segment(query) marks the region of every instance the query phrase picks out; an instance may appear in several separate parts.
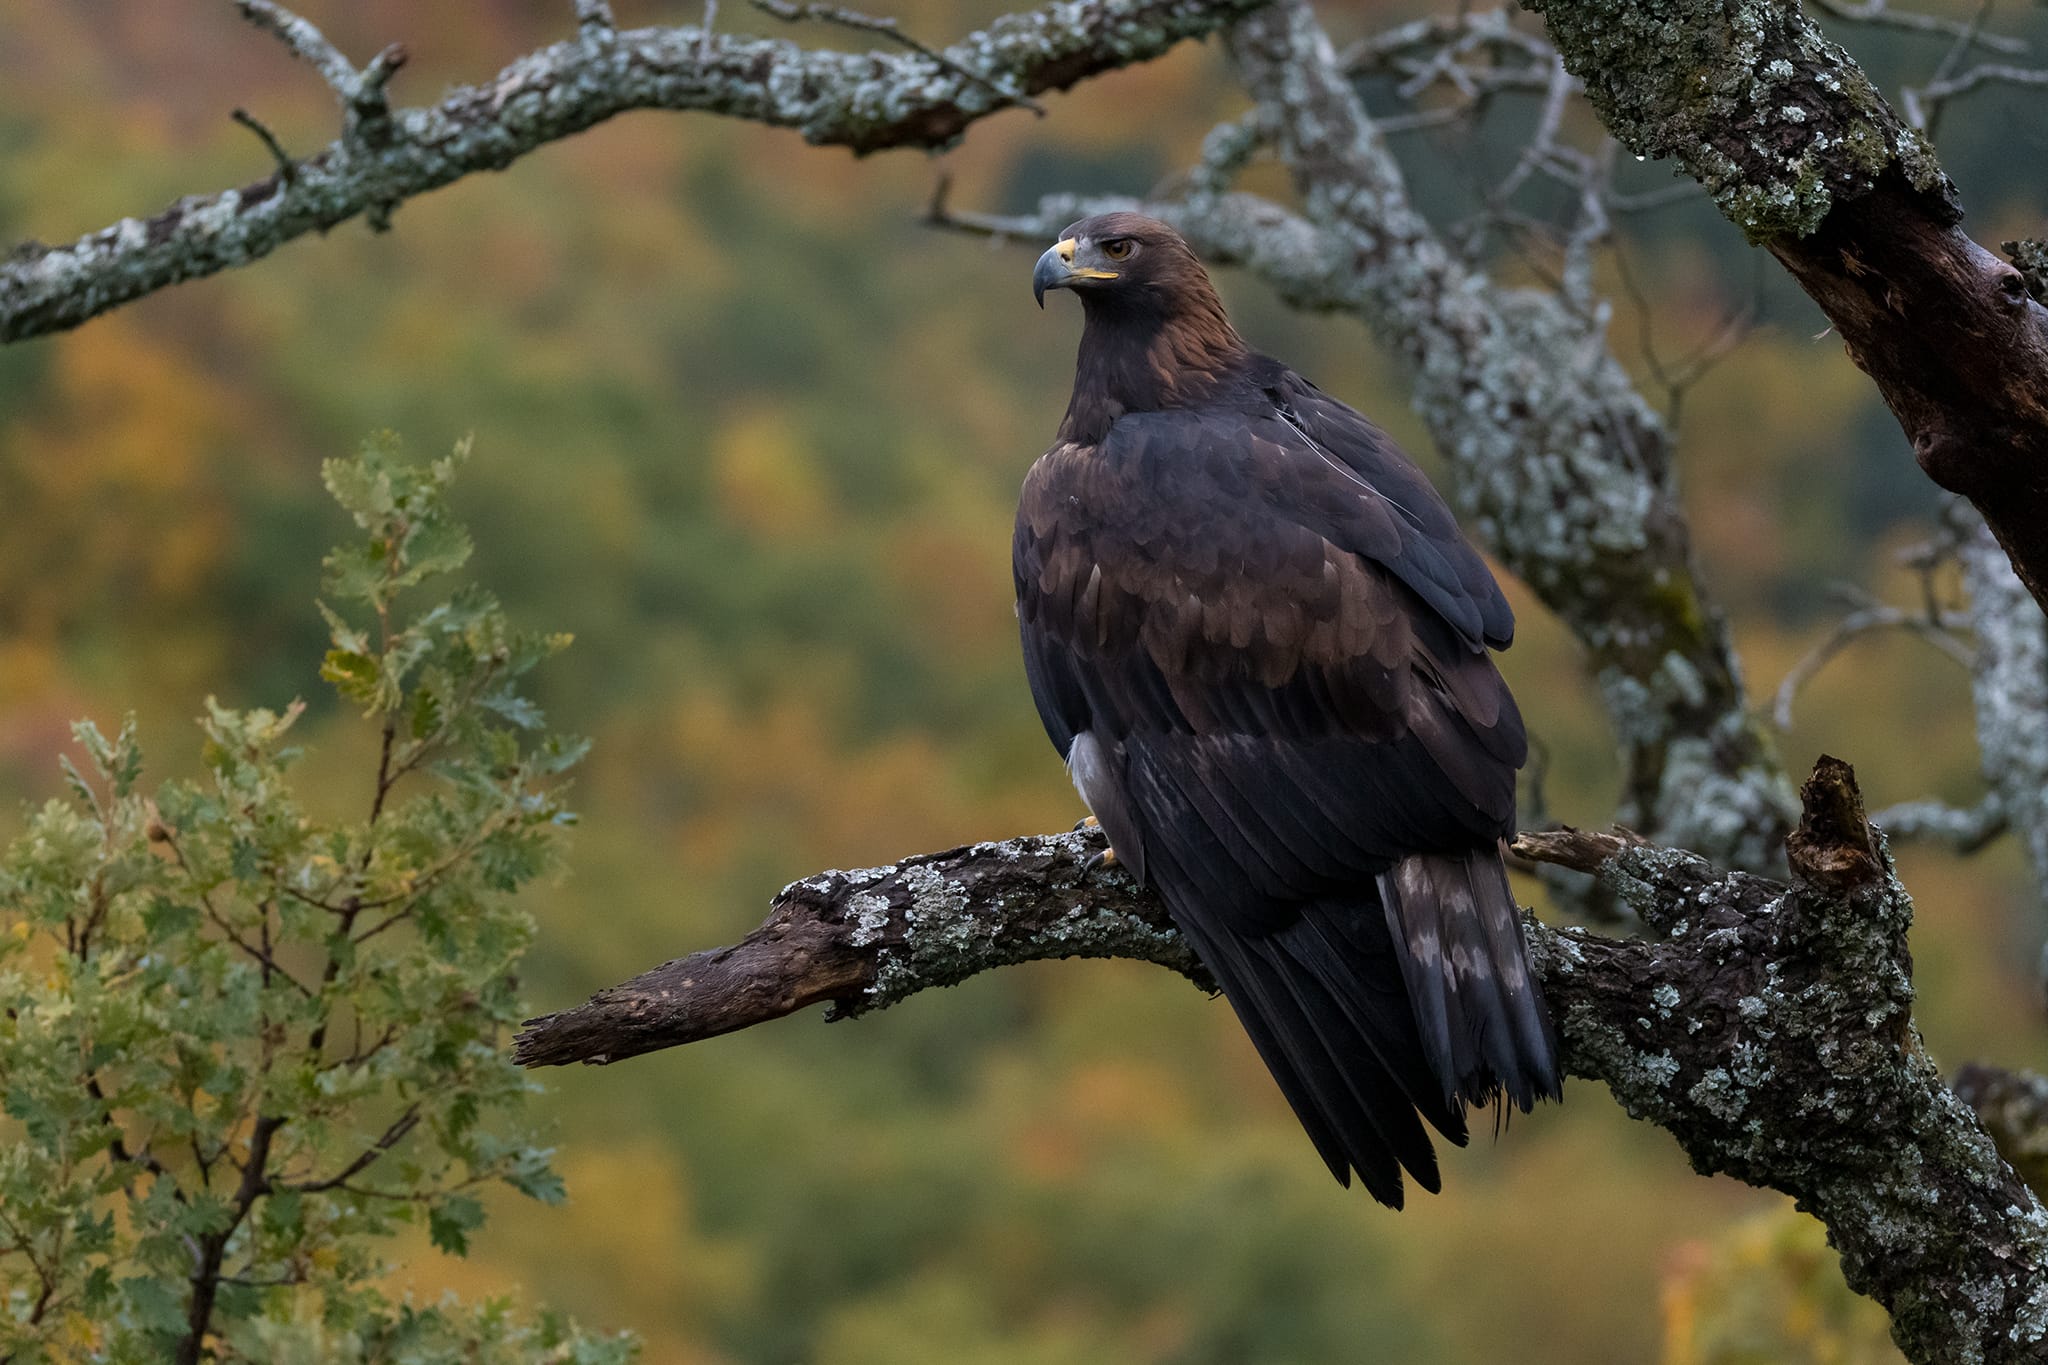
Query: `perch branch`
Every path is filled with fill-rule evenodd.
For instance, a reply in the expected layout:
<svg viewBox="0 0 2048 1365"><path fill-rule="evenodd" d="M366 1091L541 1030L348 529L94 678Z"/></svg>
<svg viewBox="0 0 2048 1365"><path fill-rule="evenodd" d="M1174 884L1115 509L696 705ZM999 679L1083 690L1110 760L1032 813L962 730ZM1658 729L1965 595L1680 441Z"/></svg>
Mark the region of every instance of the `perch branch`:
<svg viewBox="0 0 2048 1365"><path fill-rule="evenodd" d="M1916 1361L2037 1362L2048 1345L2048 1216L1928 1058L1912 1020L1907 934L1912 908L1845 764L1823 758L1802 791L1804 817L1790 839L1791 883L1720 871L1696 856L1614 835L1559 831L1521 836L1518 855L1595 872L1660 938L1624 940L1529 922L1531 953L1558 1027L1568 1073L1604 1084L1631 1114L1670 1131L1697 1168L1787 1192L1827 1222L1850 1285L1886 1305L1902 1348ZM1078 833L974 845L861 871L820 873L783 889L764 924L739 944L677 959L563 1012L529 1020L515 1047L526 1066L608 1062L750 1026L826 1000L845 1018L1004 964L1068 956L1127 957L1165 965L1207 985L1157 899L1119 870L1091 867L1100 835Z"/></svg>

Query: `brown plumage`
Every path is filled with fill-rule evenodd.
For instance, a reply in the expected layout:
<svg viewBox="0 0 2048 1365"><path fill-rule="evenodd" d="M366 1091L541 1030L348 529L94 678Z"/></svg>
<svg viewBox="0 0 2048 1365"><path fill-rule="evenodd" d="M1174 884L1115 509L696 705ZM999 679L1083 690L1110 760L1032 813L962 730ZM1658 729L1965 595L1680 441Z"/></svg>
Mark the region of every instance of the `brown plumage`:
<svg viewBox="0 0 2048 1365"><path fill-rule="evenodd" d="M1376 426L1238 338L1197 258L1167 226L1131 213L1079 221L1040 260L1033 288L1073 288L1086 312L1073 395L1055 443L1026 478L1012 550L1026 669L1042 719L1121 862L1155 888L1218 981L1333 1174L1398 1207L1404 1169L1429 1190L1439 1182L1423 1118L1454 1143L1466 1141L1464 1107L1504 1096L1524 1109L1560 1091L1553 1033L1532 976L1498 844L1514 827L1514 778L1527 749L1520 716L1487 651L1509 644L1513 618L1490 573L1423 476Z"/></svg>

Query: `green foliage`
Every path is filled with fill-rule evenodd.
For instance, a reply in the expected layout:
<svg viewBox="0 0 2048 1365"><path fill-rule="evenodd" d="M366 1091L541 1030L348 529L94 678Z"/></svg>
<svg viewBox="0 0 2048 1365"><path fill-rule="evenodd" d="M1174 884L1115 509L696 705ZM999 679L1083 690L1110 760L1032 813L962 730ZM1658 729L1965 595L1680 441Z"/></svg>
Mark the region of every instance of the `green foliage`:
<svg viewBox="0 0 2048 1365"><path fill-rule="evenodd" d="M1779 1365L1783 1362L1810 1362L1814 1365L1897 1365L1901 1358L1889 1335L1889 1320L1880 1306L1849 1291L1819 1221L1788 1206L1739 1222L1710 1245L1688 1246L1678 1258L1664 1288L1664 1365Z"/></svg>
<svg viewBox="0 0 2048 1365"><path fill-rule="evenodd" d="M377 1240L419 1226L441 1250L462 1255L485 1216L477 1193L496 1182L548 1203L563 1198L547 1152L520 1139L511 1123L531 1086L506 1058L505 1031L522 1016L513 975L533 930L513 894L551 867L567 812L558 781L584 746L542 732L542 716L520 690L525 676L567 639L513 631L494 598L468 586L403 617L399 599L465 562L470 544L443 501L458 460L408 466L387 437L325 467L328 486L366 534L328 557L330 648L322 674L380 730L364 817L335 823L311 816L292 785L292 729L303 708L235 710L207 700L201 779L141 788L142 756L132 719L111 741L89 721L74 727L87 764L67 767L71 798L45 803L0 863L0 1132L0 1355L11 1361L106 1360L625 1361L630 1342L586 1336L553 1317L527 1323L503 1303L418 1305L386 1295Z"/></svg>

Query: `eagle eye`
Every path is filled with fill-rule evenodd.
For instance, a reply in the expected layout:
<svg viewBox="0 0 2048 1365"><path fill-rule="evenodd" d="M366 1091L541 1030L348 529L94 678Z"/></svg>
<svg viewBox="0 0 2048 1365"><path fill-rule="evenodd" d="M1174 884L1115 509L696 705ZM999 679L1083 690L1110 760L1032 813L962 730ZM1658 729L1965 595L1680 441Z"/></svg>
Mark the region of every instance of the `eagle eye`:
<svg viewBox="0 0 2048 1365"><path fill-rule="evenodd" d="M1108 259L1118 261L1125 260L1133 254L1136 244L1131 238L1111 238L1101 243L1101 250Z"/></svg>

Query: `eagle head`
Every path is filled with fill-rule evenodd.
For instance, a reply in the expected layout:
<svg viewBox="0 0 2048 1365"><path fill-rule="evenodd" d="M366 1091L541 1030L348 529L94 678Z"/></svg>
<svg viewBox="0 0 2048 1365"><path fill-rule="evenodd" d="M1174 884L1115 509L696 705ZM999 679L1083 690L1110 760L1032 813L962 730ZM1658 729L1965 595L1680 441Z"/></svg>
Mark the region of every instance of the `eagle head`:
<svg viewBox="0 0 2048 1365"><path fill-rule="evenodd" d="M1034 295L1042 309L1047 289L1074 289L1090 307L1104 305L1152 309L1190 295L1214 297L1205 270L1181 236L1163 222L1130 212L1112 212L1073 222L1038 260L1032 279Z"/></svg>

